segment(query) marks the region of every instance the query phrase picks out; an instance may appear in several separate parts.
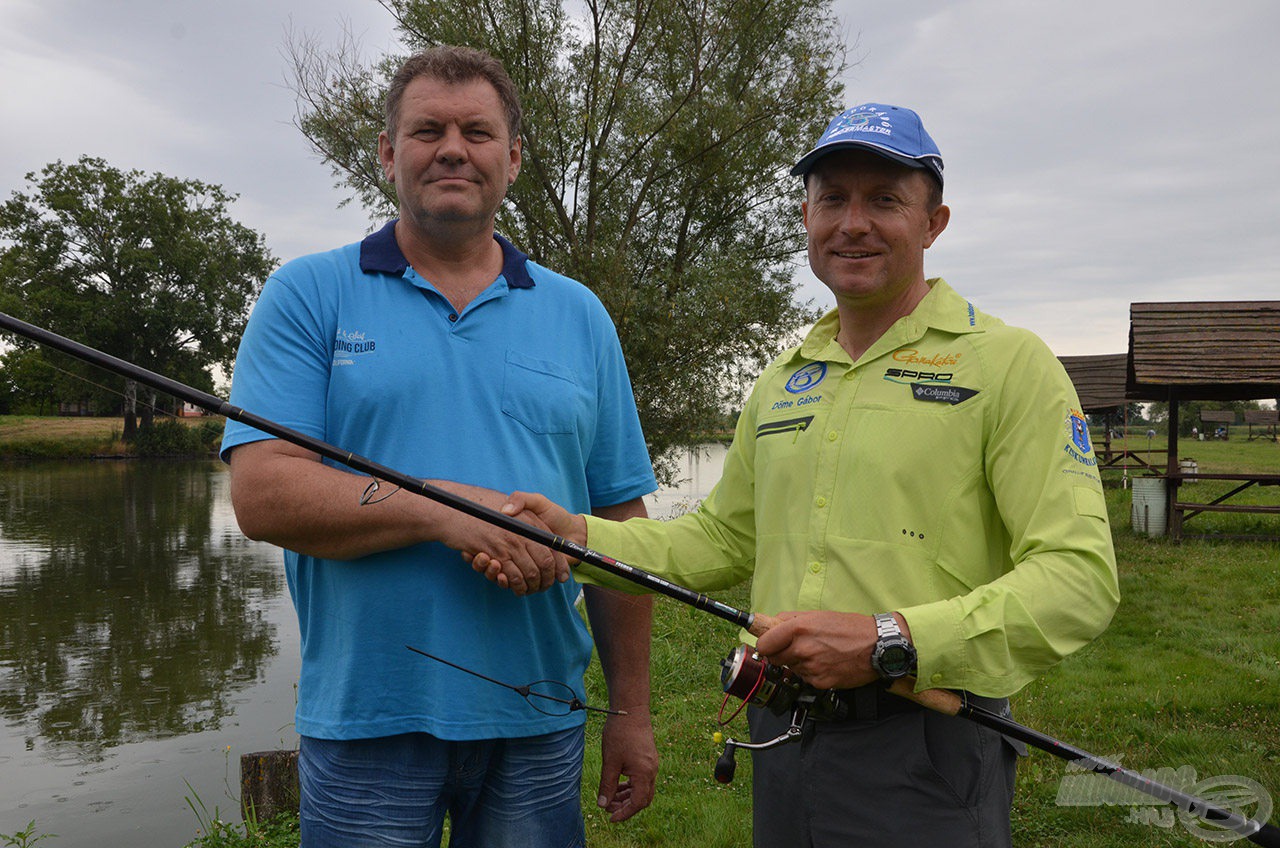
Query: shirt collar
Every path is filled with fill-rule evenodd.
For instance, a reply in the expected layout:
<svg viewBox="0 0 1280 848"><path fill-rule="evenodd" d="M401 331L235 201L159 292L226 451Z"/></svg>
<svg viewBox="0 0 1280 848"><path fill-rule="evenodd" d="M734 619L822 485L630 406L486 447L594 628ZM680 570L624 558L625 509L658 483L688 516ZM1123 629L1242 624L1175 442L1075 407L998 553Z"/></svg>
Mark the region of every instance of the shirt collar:
<svg viewBox="0 0 1280 848"><path fill-rule="evenodd" d="M885 334L884 340L892 338L893 347L917 339L930 328L957 335L984 331L983 320L972 304L965 300L940 277L927 280L930 290L910 314L900 319ZM836 352L824 353L830 345L834 345L840 327L838 310L831 310L817 321L795 352L799 357L810 360L830 359Z"/></svg>
<svg viewBox="0 0 1280 848"><path fill-rule="evenodd" d="M389 222L383 227L366 237L360 244L360 269L366 273L382 273L401 276L410 267L395 238L395 226L398 219ZM527 269L528 256L495 231L494 238L502 249L503 257L502 275L510 288L534 288L534 283Z"/></svg>

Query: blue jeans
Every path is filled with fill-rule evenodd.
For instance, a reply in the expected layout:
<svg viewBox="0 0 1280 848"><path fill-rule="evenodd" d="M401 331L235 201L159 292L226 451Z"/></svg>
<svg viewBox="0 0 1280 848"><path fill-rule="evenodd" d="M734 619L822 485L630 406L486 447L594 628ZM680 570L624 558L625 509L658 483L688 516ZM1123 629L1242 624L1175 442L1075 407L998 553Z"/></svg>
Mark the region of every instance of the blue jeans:
<svg viewBox="0 0 1280 848"><path fill-rule="evenodd" d="M584 734L581 728L527 738L448 742L421 732L363 740L300 739L301 848L363 848L377 846L412 846L416 848L439 848L446 812L450 819L450 848L580 848L586 844L580 798Z"/></svg>

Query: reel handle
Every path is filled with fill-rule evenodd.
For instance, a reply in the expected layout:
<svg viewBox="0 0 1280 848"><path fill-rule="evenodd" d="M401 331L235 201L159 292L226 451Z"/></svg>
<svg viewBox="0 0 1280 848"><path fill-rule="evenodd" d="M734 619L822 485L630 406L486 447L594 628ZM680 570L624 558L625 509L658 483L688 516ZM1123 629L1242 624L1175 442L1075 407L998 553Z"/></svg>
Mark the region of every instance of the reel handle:
<svg viewBox="0 0 1280 848"><path fill-rule="evenodd" d="M718 783L727 785L732 782L736 769L735 751L736 747L732 740L729 740L714 767L714 778Z"/></svg>

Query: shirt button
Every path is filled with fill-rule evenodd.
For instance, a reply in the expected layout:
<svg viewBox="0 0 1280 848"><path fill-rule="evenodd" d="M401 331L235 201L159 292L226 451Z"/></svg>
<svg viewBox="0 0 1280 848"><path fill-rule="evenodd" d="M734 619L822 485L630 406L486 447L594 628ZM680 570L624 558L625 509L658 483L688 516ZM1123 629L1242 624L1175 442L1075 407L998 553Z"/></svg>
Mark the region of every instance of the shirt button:
<svg viewBox="0 0 1280 848"><path fill-rule="evenodd" d="M450 313L448 316L448 320L451 322L456 322L458 319L458 315L455 313Z"/></svg>
<svg viewBox="0 0 1280 848"><path fill-rule="evenodd" d="M815 499L815 505L820 508L827 506L827 498L820 496Z"/></svg>
<svg viewBox="0 0 1280 848"><path fill-rule="evenodd" d="M940 673L934 673L931 677L931 682L935 684L940 684L943 679L943 675Z"/></svg>
<svg viewBox="0 0 1280 848"><path fill-rule="evenodd" d="M822 563L814 561L810 564L809 569L811 573L816 574L820 573L822 570Z"/></svg>
<svg viewBox="0 0 1280 848"><path fill-rule="evenodd" d="M839 437L839 433L836 431L830 431L827 436L828 440L832 442L836 441Z"/></svg>

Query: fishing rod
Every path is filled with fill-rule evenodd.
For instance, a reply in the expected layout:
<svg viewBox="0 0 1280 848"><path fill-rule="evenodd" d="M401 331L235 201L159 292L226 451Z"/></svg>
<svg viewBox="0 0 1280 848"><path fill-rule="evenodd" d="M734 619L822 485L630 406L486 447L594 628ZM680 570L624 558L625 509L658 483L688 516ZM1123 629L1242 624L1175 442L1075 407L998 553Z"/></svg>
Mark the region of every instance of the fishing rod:
<svg viewBox="0 0 1280 848"><path fill-rule="evenodd" d="M757 637L771 628L777 619L736 609L711 598L435 486L246 411L222 399L0 312L1 328L239 422L464 513L742 627ZM1118 782L1267 848L1280 848L1280 828L1252 819L1228 808L1148 778L967 701L962 694L943 689L914 690L915 680L906 676L893 682L888 691L935 711L974 722ZM722 687L726 693L781 714L791 711L791 727L776 739L761 743L744 743L729 739L716 771L717 779L732 779L732 752L735 747L762 750L799 739L805 719L837 719L849 711L837 693L810 686L787 668L770 664L766 658L741 646L722 662ZM756 681L743 686L754 674Z"/></svg>
<svg viewBox="0 0 1280 848"><path fill-rule="evenodd" d="M639 585L650 591L664 595L730 622L757 636L769 629L774 619L738 609L574 542L438 487L425 480L408 475L247 411L224 400L37 326L0 312L0 327L39 343L158 390L211 412L239 422L338 462L352 469L383 480Z"/></svg>

